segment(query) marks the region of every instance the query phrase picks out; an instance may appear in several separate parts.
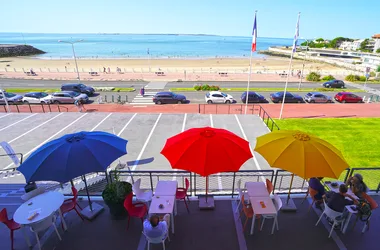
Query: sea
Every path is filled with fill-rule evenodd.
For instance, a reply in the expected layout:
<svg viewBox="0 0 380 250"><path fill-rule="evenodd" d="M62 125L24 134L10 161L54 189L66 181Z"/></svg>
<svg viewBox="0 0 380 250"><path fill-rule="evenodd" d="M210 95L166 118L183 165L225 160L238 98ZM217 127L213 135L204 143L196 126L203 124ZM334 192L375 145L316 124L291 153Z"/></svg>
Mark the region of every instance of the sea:
<svg viewBox="0 0 380 250"><path fill-rule="evenodd" d="M31 33L0 33L0 44L27 44L44 51L48 53L36 56L42 59L61 59L73 57L72 47L70 44L57 42L60 41L82 41L74 44L76 56L80 58L87 59L107 58L111 59L126 58L178 58L185 59L208 58L240 58L249 57L250 53L252 38L248 37L201 35L163 34L107 34L103 33L95 34L53 34ZM266 50L271 46L292 46L294 39L278 38L269 38L259 37L257 40L257 51ZM264 57L262 54L254 53L253 57Z"/></svg>

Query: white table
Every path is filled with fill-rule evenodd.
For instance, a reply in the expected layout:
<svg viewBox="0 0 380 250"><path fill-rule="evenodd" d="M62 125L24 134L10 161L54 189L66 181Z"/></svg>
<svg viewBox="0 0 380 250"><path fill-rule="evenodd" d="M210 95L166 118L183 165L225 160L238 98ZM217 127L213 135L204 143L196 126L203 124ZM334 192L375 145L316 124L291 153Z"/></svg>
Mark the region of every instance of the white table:
<svg viewBox="0 0 380 250"><path fill-rule="evenodd" d="M171 196L171 195L175 196L178 184L178 182L176 181L158 181L155 191L155 195L162 196Z"/></svg>
<svg viewBox="0 0 380 250"><path fill-rule="evenodd" d="M262 182L246 182L245 185L249 197L269 197L269 194L267 189L264 183Z"/></svg>
<svg viewBox="0 0 380 250"><path fill-rule="evenodd" d="M21 205L16 211L13 216L14 221L20 224L25 231L24 227L29 225L43 220L58 210L65 230L67 230L66 224L61 212L60 208L64 201L64 194L57 192L53 192L49 191L51 192L46 192L30 199ZM28 218L34 211L38 211L40 213L32 220L28 220ZM24 235L27 242L30 247L29 240L24 230Z"/></svg>
<svg viewBox="0 0 380 250"><path fill-rule="evenodd" d="M325 185L332 191L336 193L339 193L339 187L341 184L345 184L344 182L338 181L334 182L334 181L330 183L326 183L325 181ZM350 188L348 188L347 194L351 195L353 198L358 199L358 197L354 194ZM336 184L338 185L333 187L331 184L333 183L338 183ZM347 199L349 199L348 196Z"/></svg>
<svg viewBox="0 0 380 250"><path fill-rule="evenodd" d="M152 197L152 200L149 209L149 214L170 214L171 218L171 224L172 234L174 234L174 214L175 200L175 196L163 196L165 195L159 196L156 195ZM162 203L163 207L163 208L158 207Z"/></svg>
<svg viewBox="0 0 380 250"><path fill-rule="evenodd" d="M250 200L254 213L253 215L251 229L250 234L252 235L254 231L254 229L255 219L256 215L274 215L275 217L272 228L272 235L273 233L277 218L277 211L272 200L269 196L267 197L251 197L250 195ZM261 205L260 202L264 202L264 203L266 207L264 209Z"/></svg>

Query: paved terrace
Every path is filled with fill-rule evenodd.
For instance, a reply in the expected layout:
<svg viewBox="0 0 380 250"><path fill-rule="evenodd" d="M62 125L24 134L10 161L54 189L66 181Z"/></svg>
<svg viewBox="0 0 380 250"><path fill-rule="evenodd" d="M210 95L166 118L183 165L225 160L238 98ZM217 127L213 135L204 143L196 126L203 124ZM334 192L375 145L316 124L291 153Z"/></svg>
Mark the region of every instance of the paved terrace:
<svg viewBox="0 0 380 250"><path fill-rule="evenodd" d="M182 202L178 202L178 213L175 219L175 235L170 234L171 242L166 243L166 249L180 250L204 250L213 249L224 250L267 249L318 250L322 249L326 250L357 249L375 250L379 249L378 234L380 230L380 212L375 210L371 222L370 230L362 234L361 232L363 224L360 222L353 228L354 217L345 235L338 230L334 231L332 237L328 238L330 226L324 219L318 226L314 226L322 211L313 208L308 213L308 207L311 202L310 198L301 205L302 199L294 199L298 209L298 212L279 212L279 231L275 231L274 235L270 235L272 223L271 219L266 221L263 230L260 232L257 220L253 236L249 234L250 221L244 234L242 228L245 221L244 216L238 221L238 215L233 212L236 207L235 201L227 200L217 200L215 210L211 211L199 210L197 200L192 200L189 207L191 213L187 213L185 206ZM69 228L68 232L63 232L57 220L58 229L63 239L59 241L56 235L51 229L40 235L44 249L66 250L87 249L101 250L106 249L146 249L146 242L141 233L142 227L140 220L132 217L129 230L126 229L127 219L117 220L112 219L107 208L95 220L82 222L74 212L70 212L65 218ZM9 234L4 225L0 225L0 249L10 249ZM21 231L15 231L15 249L28 249ZM5 204L11 216L17 208L18 204L13 205ZM151 245L151 249L162 249L162 245ZM29 234L32 244L36 244L34 235ZM379 196L374 196L378 203L380 202ZM88 205L83 200L80 205ZM37 249L36 245L33 249Z"/></svg>

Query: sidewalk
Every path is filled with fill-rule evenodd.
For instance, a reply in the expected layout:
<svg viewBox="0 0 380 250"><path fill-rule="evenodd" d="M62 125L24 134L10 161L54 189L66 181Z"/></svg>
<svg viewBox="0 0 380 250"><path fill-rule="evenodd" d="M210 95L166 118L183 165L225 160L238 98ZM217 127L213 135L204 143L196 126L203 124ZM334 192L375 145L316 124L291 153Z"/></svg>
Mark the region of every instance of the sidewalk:
<svg viewBox="0 0 380 250"><path fill-rule="evenodd" d="M357 88L365 91L372 94L379 95L380 95L380 91L376 89L371 88L367 86L364 86L364 84L360 84L349 82L345 82L345 84L353 88Z"/></svg>

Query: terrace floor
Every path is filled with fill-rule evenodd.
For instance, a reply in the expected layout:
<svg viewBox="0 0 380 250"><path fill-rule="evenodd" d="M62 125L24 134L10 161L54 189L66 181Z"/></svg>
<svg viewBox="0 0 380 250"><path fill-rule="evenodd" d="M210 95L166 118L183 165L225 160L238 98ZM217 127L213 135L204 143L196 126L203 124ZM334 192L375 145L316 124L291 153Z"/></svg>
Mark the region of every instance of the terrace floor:
<svg viewBox="0 0 380 250"><path fill-rule="evenodd" d="M274 235L270 234L272 224L271 220L266 221L263 230L259 231L258 223L256 222L254 235L249 234L250 220L245 233L241 232L245 218L238 219L238 214L234 213L235 201L227 200L216 200L216 209L208 211L198 209L198 200L192 200L189 207L191 212L188 214L183 203L178 201L178 213L175 219L175 235L170 235L171 241L166 243L166 249L196 250L216 249L220 250L249 249L285 249L300 250L305 249L312 250L359 249L374 250L378 249L378 233L380 229L380 212L375 210L372 217L370 230L362 234L362 225L360 221L353 230L353 218L347 233L343 234L335 229L332 238L328 238L329 224L323 219L318 226L314 226L322 211L314 208L308 212L309 200L301 204L302 199L296 198L294 199L298 212L279 212L279 231L275 231ZM49 230L42 236L43 249L67 250L86 249L146 249L146 242L141 233L142 227L140 220L132 217L129 230L126 229L127 219L115 220L111 218L106 206L105 211L94 220L82 222L74 212L69 213L65 218L69 228L65 233L59 228L63 240L59 241L55 233ZM9 233L4 225L0 225L0 249L10 249ZM28 249L21 232L15 231L15 249ZM17 208L15 200L13 205L1 203L9 209L10 216ZM151 249L162 249L162 245L151 245ZM380 203L380 196L374 196L377 202ZM35 244L34 236L30 234L30 238L34 240L33 244ZM86 202L82 200L81 204L85 206Z"/></svg>

